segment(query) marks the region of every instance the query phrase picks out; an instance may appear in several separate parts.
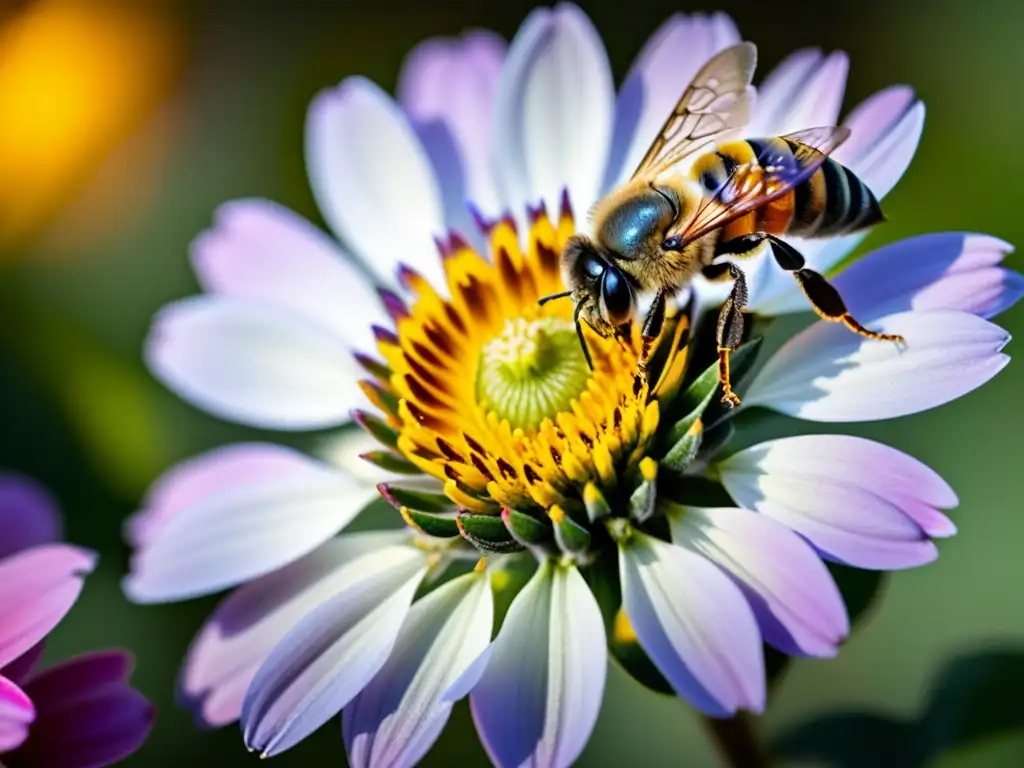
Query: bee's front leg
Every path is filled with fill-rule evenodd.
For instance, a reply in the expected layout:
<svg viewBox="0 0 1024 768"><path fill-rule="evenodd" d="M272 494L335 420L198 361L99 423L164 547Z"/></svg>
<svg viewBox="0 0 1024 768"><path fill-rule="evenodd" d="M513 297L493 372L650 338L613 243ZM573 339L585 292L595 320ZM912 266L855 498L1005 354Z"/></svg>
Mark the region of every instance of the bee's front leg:
<svg viewBox="0 0 1024 768"><path fill-rule="evenodd" d="M640 355L637 362L637 372L643 381L647 381L647 366L654 341L660 336L664 324L666 307L666 291L658 291L646 316L642 331Z"/></svg>

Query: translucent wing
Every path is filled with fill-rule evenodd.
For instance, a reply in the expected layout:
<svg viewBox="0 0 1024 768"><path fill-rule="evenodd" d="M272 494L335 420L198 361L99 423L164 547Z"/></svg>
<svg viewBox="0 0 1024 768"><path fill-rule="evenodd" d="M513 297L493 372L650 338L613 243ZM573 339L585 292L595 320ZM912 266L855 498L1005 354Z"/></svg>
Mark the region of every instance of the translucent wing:
<svg viewBox="0 0 1024 768"><path fill-rule="evenodd" d="M747 123L755 92L751 84L756 63L756 48L753 43L744 42L723 50L707 62L694 78L667 119L633 175L657 175L714 141L723 131L741 127Z"/></svg>
<svg viewBox="0 0 1024 768"><path fill-rule="evenodd" d="M785 142L780 146L769 141L755 161L737 165L716 189L708 191L695 214L681 232L673 233L671 238L681 247L776 199L811 177L827 158L851 134L847 127L817 127L778 137Z"/></svg>

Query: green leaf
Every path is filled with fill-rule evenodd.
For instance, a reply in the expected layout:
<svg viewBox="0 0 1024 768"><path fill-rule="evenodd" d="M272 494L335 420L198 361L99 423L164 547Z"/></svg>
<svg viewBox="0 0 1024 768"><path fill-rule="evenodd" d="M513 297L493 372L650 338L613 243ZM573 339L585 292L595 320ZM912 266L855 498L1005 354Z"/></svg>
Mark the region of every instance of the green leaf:
<svg viewBox="0 0 1024 768"><path fill-rule="evenodd" d="M923 765L923 753L916 724L865 712L849 712L826 715L811 720L785 731L774 741L773 751L788 762L819 762L832 768L917 768Z"/></svg>

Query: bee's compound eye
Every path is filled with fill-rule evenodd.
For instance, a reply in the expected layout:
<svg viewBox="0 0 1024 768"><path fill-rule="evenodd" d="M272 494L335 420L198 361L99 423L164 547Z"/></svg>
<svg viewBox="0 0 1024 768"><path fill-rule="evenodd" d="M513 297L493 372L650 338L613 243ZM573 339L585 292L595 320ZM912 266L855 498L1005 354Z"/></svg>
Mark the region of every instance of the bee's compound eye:
<svg viewBox="0 0 1024 768"><path fill-rule="evenodd" d="M601 296L607 320L614 325L618 326L627 322L632 318L633 310L633 291L626 279L618 269L610 268L605 271L601 289Z"/></svg>
<svg viewBox="0 0 1024 768"><path fill-rule="evenodd" d="M584 257L582 268L586 276L592 279L598 279L605 271L605 264L599 259L589 254Z"/></svg>

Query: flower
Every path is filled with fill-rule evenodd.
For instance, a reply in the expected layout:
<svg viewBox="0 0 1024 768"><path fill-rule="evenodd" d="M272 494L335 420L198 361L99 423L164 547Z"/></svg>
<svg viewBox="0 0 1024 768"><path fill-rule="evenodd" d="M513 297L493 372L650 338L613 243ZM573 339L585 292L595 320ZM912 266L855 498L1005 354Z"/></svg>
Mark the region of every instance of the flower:
<svg viewBox="0 0 1024 768"><path fill-rule="evenodd" d="M37 484L19 476L4 474L0 476L0 692L0 761L13 768L22 766L87 768L111 765L136 751L146 738L153 721L153 708L129 683L132 661L128 653L120 650L94 651L37 672L46 637L75 603L87 574L96 566L94 553L59 542L60 519L52 500Z"/></svg>
<svg viewBox="0 0 1024 768"><path fill-rule="evenodd" d="M289 748L340 712L349 760L355 766L413 765L431 748L456 701L468 695L477 729L494 764L567 766L579 755L597 719L609 651L638 681L682 696L711 717L764 708L763 640L792 655L832 657L850 629L843 601L824 560L877 569L911 568L936 558L934 539L953 534L954 492L930 468L884 445L841 435L804 435L732 450L731 438L755 406L814 421L887 419L938 406L980 387L1006 364L1007 333L987 320L1021 297L1022 278L999 264L1011 247L983 235L949 233L912 238L876 251L837 274L836 283L859 318L907 339L907 349L881 345L820 321L790 339L758 370L756 337L734 355L734 379L746 389L742 408L726 412L714 397L718 381L700 308L714 301L714 290L698 282L695 302L675 307L654 351L647 382L634 377L638 333L621 343L591 336L595 371L586 368L568 307L536 300L561 288L557 257L582 211L633 167L687 82L710 55L740 39L725 15L671 17L646 45L616 96L599 36L582 10L563 4L531 13L509 46L488 32L426 42L411 54L400 79L398 105L367 80L352 77L315 98L306 123L309 175L323 215L351 253L293 213L261 199L227 203L193 246L193 264L206 293L165 307L156 320L145 357L156 376L185 399L226 419L293 432L358 424L318 459L268 442L225 446L173 468L156 483L128 529L135 550L124 590L138 603L180 600L235 587L196 637L182 671L181 697L206 725L241 722L246 745L270 757ZM923 107L904 86L872 96L845 119L853 135L837 155L882 197L906 170L923 127ZM765 79L751 131L774 133L836 121L848 66L844 55L802 50ZM407 523L406 530L339 534L380 491ZM751 280L758 314L791 311L794 289L764 268ZM850 239L801 247L815 268L828 271L854 246ZM512 598L503 618L494 595Z"/></svg>

